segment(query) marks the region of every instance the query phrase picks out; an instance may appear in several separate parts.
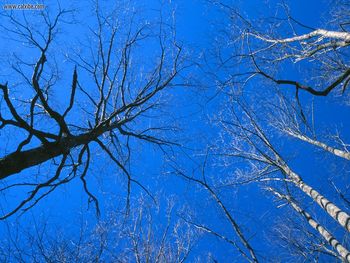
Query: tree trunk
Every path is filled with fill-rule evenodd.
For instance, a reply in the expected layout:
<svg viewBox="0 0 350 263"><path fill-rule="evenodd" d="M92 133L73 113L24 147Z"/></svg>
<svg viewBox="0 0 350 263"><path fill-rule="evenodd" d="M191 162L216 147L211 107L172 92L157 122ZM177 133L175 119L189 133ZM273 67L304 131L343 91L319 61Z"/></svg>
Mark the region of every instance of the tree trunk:
<svg viewBox="0 0 350 263"><path fill-rule="evenodd" d="M291 206L295 210L302 215L313 228L318 231L321 236L334 248L345 262L350 262L350 252L344 247L342 245L339 241L335 239L331 233L326 230L323 226L313 219L311 215L297 205L289 196L283 195L271 188L267 188L280 198L286 199Z"/></svg>
<svg viewBox="0 0 350 263"><path fill-rule="evenodd" d="M86 144L90 143L103 133L114 128L114 126L101 126L103 127L98 127L86 133L74 136L63 137L58 141L45 144L29 150L23 151L17 151L7 155L0 159L0 180L1 180L13 174L18 173L27 168L38 165L63 154L68 152L75 147Z"/></svg>
<svg viewBox="0 0 350 263"><path fill-rule="evenodd" d="M323 149L337 156L345 159L350 160L350 153L342 150L337 149L328 145L324 143L310 138L304 135L296 133L286 130L285 132L291 136L292 136L299 139L314 145Z"/></svg>
<svg viewBox="0 0 350 263"><path fill-rule="evenodd" d="M294 184L310 197L324 210L342 226L349 232L350 232L350 216L339 208L334 204L326 198L304 182L299 175L298 175L292 171L286 166L281 167L288 177L292 180Z"/></svg>

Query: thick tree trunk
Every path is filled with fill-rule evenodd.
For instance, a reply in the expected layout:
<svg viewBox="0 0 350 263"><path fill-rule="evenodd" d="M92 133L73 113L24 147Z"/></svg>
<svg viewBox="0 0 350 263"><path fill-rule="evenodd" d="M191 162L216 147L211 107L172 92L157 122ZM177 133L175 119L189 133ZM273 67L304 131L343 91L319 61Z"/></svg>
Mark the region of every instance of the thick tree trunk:
<svg viewBox="0 0 350 263"><path fill-rule="evenodd" d="M20 172L25 169L38 165L63 154L68 152L75 147L89 143L95 139L103 133L109 130L115 128L111 126L104 126L92 130L89 132L74 136L63 137L58 141L45 144L29 150L23 151L17 151L7 155L0 159L0 180L5 178L9 176Z"/></svg>

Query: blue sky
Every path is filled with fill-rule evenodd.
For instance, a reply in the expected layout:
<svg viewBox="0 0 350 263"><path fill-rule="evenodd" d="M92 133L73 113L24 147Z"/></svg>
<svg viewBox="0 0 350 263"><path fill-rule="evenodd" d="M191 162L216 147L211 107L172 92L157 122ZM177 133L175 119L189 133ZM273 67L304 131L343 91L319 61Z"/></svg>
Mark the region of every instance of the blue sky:
<svg viewBox="0 0 350 263"><path fill-rule="evenodd" d="M211 125L210 121L222 108L222 97L218 96L208 102L207 100L216 90L213 80L204 72L208 65L204 65L204 71L194 66L184 72L183 76L193 75L191 81L196 87L187 87L174 90L165 109L166 113L165 118L154 122L173 121L182 128L175 136L186 145L185 150L175 149L178 163L185 171L199 173L199 167L203 164L205 148L214 142L218 135L218 128ZM166 158L157 147L132 142L135 151L132 156L130 169L133 175L153 193L160 192L163 204L168 196L175 196L177 209L185 203L196 208L195 214L199 221L225 233L230 236L234 236L233 232L227 227L227 223L206 192L171 174L171 169L167 164ZM218 30L217 23L227 23L227 15L208 1L200 0L188 1L171 1L170 6L176 10L176 30L177 38L186 48L190 58L202 63L203 54L213 49L213 38ZM273 249L275 245L262 242L272 224L272 219L283 213L274 206L273 199L269 197L254 184L240 189L229 189L222 192L224 199L235 215L238 222L247 222L243 226L244 231L252 236L252 244L260 254L265 254L265 249ZM82 213L91 224L97 221L92 207L87 212L87 198L78 179L58 189L35 207L18 219L26 228L26 220L46 218L52 227L67 228L68 235L75 236L78 230L76 223ZM330 197L337 198L334 191L329 189L329 182L321 179L331 177L341 185L345 182L344 177L332 174L329 169L329 163L337 167L348 166L337 159L316 151L309 146L288 138L283 149L283 154L297 156L291 160L291 166L296 168L299 173L305 175L304 179ZM103 156L97 150L89 175L89 184L101 203L102 215L111 206L121 207L126 193L125 182L120 172ZM350 141L350 130L349 107L340 103L338 97L314 98L316 120L321 129L320 136L339 130L346 140ZM303 23L316 28L326 22L327 16L321 16L328 8L327 1L299 1L289 1L291 14ZM195 248L194 255L204 256L210 251L218 262L228 262L232 259L240 261L239 253L223 242L209 235L204 235ZM277 1L248 1L234 1L230 4L237 5L248 18L253 19L258 16L268 17L276 14ZM54 48L60 49L69 48L70 43L75 43L82 29L73 25L65 25L69 33L60 36L62 46L58 45ZM233 173L235 167L223 168L217 165L218 160L210 159L205 172L209 175L222 176ZM134 4L143 6L144 11L143 15L153 17L161 6L159 1L148 1ZM61 1L61 6L77 6L83 18L88 9L88 3ZM62 72L62 78L59 83L69 81L74 64L65 61L63 56L59 54L60 63L66 64L69 72ZM12 205L13 199L20 198L23 192L18 191L9 196L2 196L4 202L2 206ZM14 50L3 40L0 44L0 51L10 56ZM62 90L56 90L57 103L66 98L66 93ZM311 102L310 94L301 94L301 101L306 105ZM134 185L131 192L134 197L143 192L138 186ZM5 82L8 75L5 69L0 71L0 81ZM287 71L288 77L298 79L299 75L292 71ZM10 135L0 134L3 145ZM30 176L35 169L31 169L23 175ZM83 23L93 23L89 16ZM152 46L142 51L152 53ZM277 256L279 251L272 251L271 256ZM164 8L163 12L168 15L169 9ZM16 47L15 52L21 53L21 49ZM36 54L28 53L28 59ZM192 156L191 160L182 153ZM253 92L258 88L252 85ZM15 217L9 221L15 221Z"/></svg>

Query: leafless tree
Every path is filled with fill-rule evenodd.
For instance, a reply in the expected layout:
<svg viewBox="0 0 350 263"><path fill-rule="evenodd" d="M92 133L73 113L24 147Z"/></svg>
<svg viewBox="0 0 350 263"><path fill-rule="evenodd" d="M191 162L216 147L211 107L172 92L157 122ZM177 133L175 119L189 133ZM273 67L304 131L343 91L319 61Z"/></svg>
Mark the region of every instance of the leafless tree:
<svg viewBox="0 0 350 263"><path fill-rule="evenodd" d="M330 94L341 95L341 107L347 104L347 88L350 81L350 72L348 63L350 39L350 35L347 29L348 19L345 14L349 6L343 1L339 1L332 12L334 20L320 28L313 28L295 19L287 3L281 1L275 16L248 20L241 11L223 1L214 1L228 16L228 23L225 24L213 53L218 64L216 71L212 73L222 94L220 98L226 97L228 102L223 106L222 112L212 116L213 121L221 125L222 134L216 145L214 155L222 157L223 165L227 166L227 174L213 175L222 180L217 183L224 187L243 187L248 184L257 184L268 193L272 194L279 200L283 200L308 223L311 228L321 237L327 246L321 249L346 262L350 260L348 251L342 238L337 240L335 236L340 234L334 229L328 230L308 208L304 208L307 197L331 218L335 220L343 229L343 237L348 235L350 218L347 209L336 204L339 200L330 201L325 195L306 182L306 178L317 176L298 173L298 167L293 168L292 159L285 149L284 144L291 138L298 139L329 154L342 158L345 162L349 160L348 147L341 134L337 133L333 136L325 135L323 128L315 128L315 118L312 106L312 98L326 97L330 99ZM325 184L329 178L321 178ZM298 153L293 158L300 159ZM286 88L292 86L293 90Z"/></svg>
<svg viewBox="0 0 350 263"><path fill-rule="evenodd" d="M274 193L278 198L286 200L292 207L293 209L302 215L312 228L319 232L319 233L333 248L335 250L338 252L339 256L335 256L341 260L349 261L350 259L350 254L348 250L328 231L321 225L307 212L299 206L296 203L290 196L281 194L281 193L270 187L269 186L268 190ZM323 250L327 250L326 248L322 248ZM334 256L334 253L330 253L333 254Z"/></svg>
<svg viewBox="0 0 350 263"><path fill-rule="evenodd" d="M1 239L0 258L2 262L47 262L163 262L184 262L189 256L198 236L198 231L194 231L185 221L176 218L175 201L169 201L165 208L166 222L158 222L163 212L161 207L154 205L149 198L142 197L133 201L129 216L125 217L124 211L118 212L111 212L105 219L100 221L93 227L82 219L79 225L75 226L75 230L70 234L65 230L54 229L44 222L33 219L33 230L23 230L21 225L8 225L8 231ZM77 235L71 236L76 231Z"/></svg>
<svg viewBox="0 0 350 263"><path fill-rule="evenodd" d="M326 96L331 92L344 93L350 81L350 72L347 60L349 55L350 35L347 26L349 22L345 14L348 7L346 1L334 2L334 9L330 12L333 16L333 21L324 28L314 28L296 20L292 15L288 4L282 1L277 12L285 15L266 18L259 18L252 20L245 18L238 9L218 0L216 3L229 15L230 19L229 27L225 29L224 38L233 52L222 52L219 48L216 55L219 59L220 67L228 70L228 77L225 83L239 83L244 86L256 79L266 79L266 85L270 84L278 85L284 89L288 86L294 87L296 99L299 100L299 92L305 92L314 96ZM295 72L299 79L291 79L283 75L290 75L290 72Z"/></svg>
<svg viewBox="0 0 350 263"><path fill-rule="evenodd" d="M221 212L225 218L228 222L231 229L233 230L239 241L236 241L236 238L233 239L217 231L212 228L202 224L196 222L192 219L187 219L183 216L184 220L205 233L208 233L216 237L232 246L241 254L243 258L249 262L258 262L258 258L254 249L250 243L249 239L242 229L241 225L237 221L227 205L225 205L220 196L215 188L215 186L211 186L208 179L205 174L206 164L206 159L201 170L201 174L198 179L195 174L189 175L184 171L176 167L173 167L177 175L200 187L204 189L209 193L210 197L219 208Z"/></svg>
<svg viewBox="0 0 350 263"><path fill-rule="evenodd" d="M311 186L304 181L301 176L292 170L285 159L281 155L276 145L271 140L264 130L268 128L259 124L257 117L252 110L248 110L247 106L243 102L237 101L232 101L230 106L231 110L229 114L227 107L221 121L225 134L222 138L230 138L228 143L223 141L220 145L226 145L226 147L220 147L218 153L223 156L229 161L231 159L244 159L247 163L245 171L240 173L244 176L238 177L234 177L227 181L226 184L242 185L254 182L258 182L262 188L267 190L275 195L280 199L287 201L295 211L302 215L313 228L318 231L321 235L338 253L341 258L345 260L349 260L349 251L335 239L332 234L316 221L310 213L301 208L293 198L297 189L299 194L303 194L307 196L327 214L334 219L348 232L349 230L349 216L346 210L340 208ZM276 191L276 187L282 189Z"/></svg>
<svg viewBox="0 0 350 263"><path fill-rule="evenodd" d="M316 232L309 227L308 223L303 221L303 218L293 217L286 218L285 217L275 222L274 226L267 236L267 239L278 247L276 251L277 257L281 260L285 262L307 261L310 262L329 261L342 260L337 253L327 248L327 242ZM286 206L286 210L291 207ZM281 206L286 203L281 203Z"/></svg>
<svg viewBox="0 0 350 263"><path fill-rule="evenodd" d="M157 12L159 19L155 21L148 21L129 3L121 3L116 6L97 0L92 8L95 19L85 20L87 13L80 14L76 11L52 5L41 11L9 11L1 14L2 39L9 42L10 65L2 70L0 88L2 92L0 122L1 140L0 178L2 183L1 192L6 193L14 189L24 189L28 194L14 206L3 212L2 220L19 211L26 211L59 186L77 178L80 179L90 202L94 202L99 214L98 201L88 186L89 169L98 149L113 162L126 179L128 196L133 183L147 191L131 174L127 166L132 152L132 148L136 141L154 144L161 148L177 144L165 137L163 131L173 132L174 126L162 124L150 125L148 120L157 113L169 90L180 85L176 77L185 67L180 45L176 41L173 27L171 21L166 21ZM143 53L145 49L151 49L152 52ZM66 45L65 53L60 52ZM50 167L56 169L45 172Z"/></svg>

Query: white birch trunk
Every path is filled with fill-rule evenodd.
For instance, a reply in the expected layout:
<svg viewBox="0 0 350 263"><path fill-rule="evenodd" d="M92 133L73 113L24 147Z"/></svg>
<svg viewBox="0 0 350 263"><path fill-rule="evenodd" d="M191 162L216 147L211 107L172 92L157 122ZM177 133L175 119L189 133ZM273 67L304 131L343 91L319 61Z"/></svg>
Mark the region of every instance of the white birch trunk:
<svg viewBox="0 0 350 263"><path fill-rule="evenodd" d="M313 219L311 215L297 205L289 196L283 195L271 188L267 188L280 198L286 199L292 207L295 210L299 213L306 219L310 226L314 228L338 253L342 259L346 262L350 262L350 252L329 232L321 225L315 220Z"/></svg>
<svg viewBox="0 0 350 263"><path fill-rule="evenodd" d="M349 232L350 232L350 217L347 213L343 211L333 203L326 198L310 186L305 183L301 178L300 176L295 173L291 170L290 170L288 166L285 165L281 167L281 168L297 187L301 189L301 190L313 199L317 204L333 218L342 226Z"/></svg>

